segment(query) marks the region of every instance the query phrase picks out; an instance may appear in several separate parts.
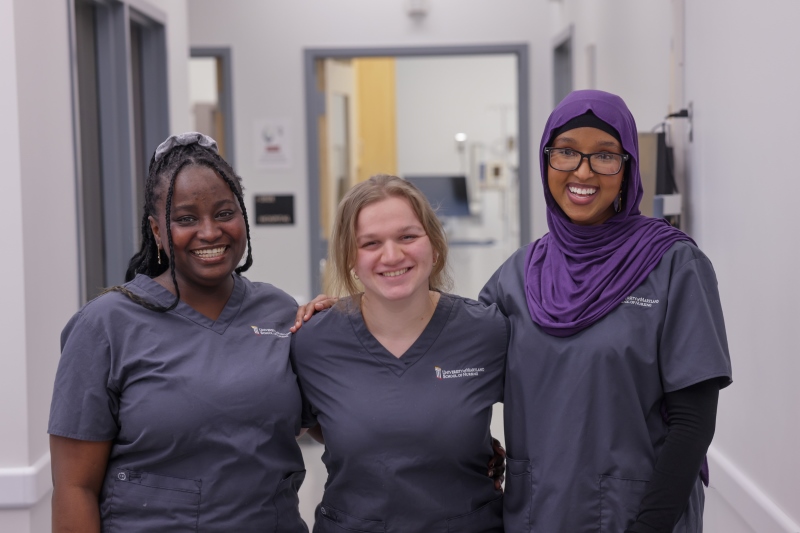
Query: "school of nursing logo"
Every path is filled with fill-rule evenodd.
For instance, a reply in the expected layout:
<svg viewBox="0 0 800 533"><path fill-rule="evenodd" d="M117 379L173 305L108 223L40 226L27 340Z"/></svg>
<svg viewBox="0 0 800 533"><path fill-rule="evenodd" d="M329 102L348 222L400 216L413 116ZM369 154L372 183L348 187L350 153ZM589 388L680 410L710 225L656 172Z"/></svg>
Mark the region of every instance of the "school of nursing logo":
<svg viewBox="0 0 800 533"><path fill-rule="evenodd" d="M256 335L269 335L284 338L288 337L292 334L290 332L282 333L270 328L260 328L256 326L250 326Z"/></svg>
<svg viewBox="0 0 800 533"><path fill-rule="evenodd" d="M643 307L651 308L655 305L659 304L660 301L657 299L649 299L631 295L626 298L622 303L623 304L635 305Z"/></svg>
<svg viewBox="0 0 800 533"><path fill-rule="evenodd" d="M452 370L445 370L438 366L434 366L435 374L437 380L472 377L476 377L485 372L485 368L468 368Z"/></svg>

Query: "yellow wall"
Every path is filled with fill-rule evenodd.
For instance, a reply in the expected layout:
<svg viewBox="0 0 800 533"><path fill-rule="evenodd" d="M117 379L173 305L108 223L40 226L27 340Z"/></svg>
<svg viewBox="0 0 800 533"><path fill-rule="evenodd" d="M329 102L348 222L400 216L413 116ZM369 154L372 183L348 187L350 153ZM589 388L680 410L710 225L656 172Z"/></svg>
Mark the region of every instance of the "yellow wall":
<svg viewBox="0 0 800 533"><path fill-rule="evenodd" d="M355 69L359 143L357 173L356 178L358 182L366 180L371 176L379 173L396 175L397 169L395 63L394 58L360 58L353 61Z"/></svg>

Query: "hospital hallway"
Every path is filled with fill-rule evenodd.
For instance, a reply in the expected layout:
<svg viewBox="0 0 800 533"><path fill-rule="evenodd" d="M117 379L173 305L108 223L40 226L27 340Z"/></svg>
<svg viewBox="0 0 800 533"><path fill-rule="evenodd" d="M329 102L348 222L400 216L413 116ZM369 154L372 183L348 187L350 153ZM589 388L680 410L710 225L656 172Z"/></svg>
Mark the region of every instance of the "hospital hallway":
<svg viewBox="0 0 800 533"><path fill-rule="evenodd" d="M663 433L656 410L671 394L719 379L723 388L702 425L710 475L703 516L705 533L800 533L800 417L798 321L800 246L796 228L800 185L794 159L800 145L800 33L798 0L141 0L0 0L0 154L5 228L0 278L0 533L47 533L63 515L52 504L59 440L112 443L104 482L131 481L115 461L129 461L127 445L156 442L149 451L195 459L172 445L202 443L201 430L232 424L222 440L235 451L248 449L232 436L257 428L264 413L297 417L282 393L298 395L289 361L291 309L332 288L331 245L338 207L348 191L377 175L395 176L413 184L432 205L445 230L453 294L474 298L506 258L550 233L551 250L537 263L519 263L495 290L517 325L508 329L514 370L495 379L494 395L459 389L470 400L487 397L480 411L516 387L507 412L521 422L508 432L536 432L536 446L514 458L533 506L560 491L534 493L563 472L539 479L535 456L549 443L564 463L584 464L562 450L574 443L614 463L597 474L642 487ZM233 205L231 243L192 247L183 239L194 219L166 220L181 172L186 170ZM307 472L299 494L302 517L310 527L326 481L322 446L304 437L300 444ZM222 265L206 287L176 266L175 279L200 292L205 314L165 281L176 252ZM147 313L139 323L103 308L96 319L119 320L88 342L65 348L75 325L110 300ZM652 295L635 293L662 262L673 244L689 240L699 255L664 274ZM238 269L233 288L273 291L243 314L216 315L237 299L225 292ZM222 482L224 497L207 496L206 504L241 521L250 502ZM117 287L135 274L166 303L133 305ZM264 485L287 466L279 450L268 474L243 465L259 462L255 454L237 454L233 461ZM166 369L183 355L187 366L162 382L158 376L111 379L114 371ZM199 178L186 158L193 150L226 164ZM470 325L446 338L449 347L501 329ZM459 414L462 397L441 395L423 404ZM277 435L300 469L291 430L253 437L262 443ZM256 373L241 353L284 357L283 365L262 365ZM216 473L172 472L180 490ZM504 441L503 406L495 403L491 433ZM695 489L682 517L700 518L700 492ZM367 379L373 408L389 386ZM329 396L344 404L359 387L346 384ZM634 440L645 455L606 453ZM165 397L127 388L164 382ZM378 273L399 282L415 265ZM696 285L671 282L703 266ZM447 355L493 352L474 343ZM577 315L590 330L577 329L559 338ZM645 226L661 237L626 240ZM261 384L280 373L288 390ZM553 358L526 358L529 343ZM110 339L124 336L126 349L112 350ZM189 320L178 319L178 306L191 307ZM293 480L279 477L273 497ZM656 438L624 440L626 431ZM427 378L448 371L438 361ZM673 325L687 335L661 335ZM392 399L405 409L408 393ZM573 103L582 113L561 113ZM192 425L178 430L167 419ZM213 421L208 406L221 407Z"/></svg>

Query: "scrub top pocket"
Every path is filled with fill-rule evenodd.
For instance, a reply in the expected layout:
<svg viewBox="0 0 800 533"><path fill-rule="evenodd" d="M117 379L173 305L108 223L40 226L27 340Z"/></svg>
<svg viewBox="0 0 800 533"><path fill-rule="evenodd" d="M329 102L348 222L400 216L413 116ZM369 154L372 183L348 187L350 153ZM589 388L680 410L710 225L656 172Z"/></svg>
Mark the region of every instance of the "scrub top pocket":
<svg viewBox="0 0 800 533"><path fill-rule="evenodd" d="M503 495L468 513L460 516L447 519L447 529L448 533L503 533Z"/></svg>
<svg viewBox="0 0 800 533"><path fill-rule="evenodd" d="M530 519L531 501L533 492L532 481L532 468L529 460L519 460L506 457L506 476L504 500L504 515L505 527L506 531L521 532L530 530ZM514 517L510 521L509 517Z"/></svg>
<svg viewBox="0 0 800 533"><path fill-rule="evenodd" d="M626 529L635 520L648 483L646 480L627 479L603 475L599 476L600 518L600 533L617 533Z"/></svg>
<svg viewBox="0 0 800 533"><path fill-rule="evenodd" d="M300 515L298 491L306 475L306 471L293 472L278 483L274 498L274 504L276 509L277 521L277 526L274 533L292 533L307 532L308 530Z"/></svg>
<svg viewBox="0 0 800 533"><path fill-rule="evenodd" d="M183 533L196 532L198 528L199 507L201 498L201 481L126 470L119 470L111 474L115 477L110 503L108 529L110 533L141 533L157 531L169 531L173 533Z"/></svg>
<svg viewBox="0 0 800 533"><path fill-rule="evenodd" d="M385 533L386 529L385 522L376 520L371 520L363 519L347 514L322 502L317 508L315 515L315 524L313 529L313 533L339 533L346 532L369 533Z"/></svg>

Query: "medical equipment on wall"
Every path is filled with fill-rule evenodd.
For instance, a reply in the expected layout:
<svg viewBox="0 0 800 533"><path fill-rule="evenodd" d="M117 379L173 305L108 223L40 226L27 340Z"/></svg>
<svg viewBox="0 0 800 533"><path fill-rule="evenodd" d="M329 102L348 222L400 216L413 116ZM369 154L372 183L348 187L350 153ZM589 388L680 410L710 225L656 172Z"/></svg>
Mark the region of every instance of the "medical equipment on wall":
<svg viewBox="0 0 800 533"><path fill-rule="evenodd" d="M643 214L668 220L674 227L680 227L682 207L682 198L677 184L676 173L676 164L673 144L670 140L670 119L689 119L689 138L691 142L691 107L667 115L664 122L660 123L650 132L639 132L639 152L640 158L639 165L644 193L640 208Z"/></svg>

